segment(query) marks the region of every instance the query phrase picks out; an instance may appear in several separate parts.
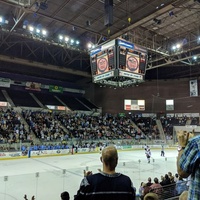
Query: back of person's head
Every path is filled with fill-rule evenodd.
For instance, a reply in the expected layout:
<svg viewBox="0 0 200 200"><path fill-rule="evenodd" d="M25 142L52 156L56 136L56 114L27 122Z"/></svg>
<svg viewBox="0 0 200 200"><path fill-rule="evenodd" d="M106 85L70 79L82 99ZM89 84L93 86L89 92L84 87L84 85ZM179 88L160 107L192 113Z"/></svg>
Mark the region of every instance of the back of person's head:
<svg viewBox="0 0 200 200"><path fill-rule="evenodd" d="M61 200L69 200L70 199L69 194L67 191L65 191L61 193Z"/></svg>
<svg viewBox="0 0 200 200"><path fill-rule="evenodd" d="M179 197L179 200L187 200L188 198L188 191L183 191Z"/></svg>
<svg viewBox="0 0 200 200"><path fill-rule="evenodd" d="M168 172L168 175L169 177L172 176L172 172Z"/></svg>
<svg viewBox="0 0 200 200"><path fill-rule="evenodd" d="M151 177L149 177L148 180L148 182L151 182Z"/></svg>
<svg viewBox="0 0 200 200"><path fill-rule="evenodd" d="M165 179L168 180L169 178L168 174L165 174Z"/></svg>
<svg viewBox="0 0 200 200"><path fill-rule="evenodd" d="M105 165L105 166L109 168L109 170L114 170L117 165L118 161L118 156L117 149L113 146L108 146L102 150L102 153L101 160Z"/></svg>
<svg viewBox="0 0 200 200"><path fill-rule="evenodd" d="M155 177L154 180L154 181L157 185L159 182L157 177Z"/></svg>
<svg viewBox="0 0 200 200"><path fill-rule="evenodd" d="M155 193L151 192L149 193L148 193L144 196L144 200L159 200L158 195Z"/></svg>

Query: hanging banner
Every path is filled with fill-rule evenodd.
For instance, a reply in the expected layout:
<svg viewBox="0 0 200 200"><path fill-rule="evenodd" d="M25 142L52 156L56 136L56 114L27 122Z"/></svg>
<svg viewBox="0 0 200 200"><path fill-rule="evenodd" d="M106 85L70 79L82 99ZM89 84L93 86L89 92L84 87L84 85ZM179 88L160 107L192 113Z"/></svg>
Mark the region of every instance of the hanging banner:
<svg viewBox="0 0 200 200"><path fill-rule="evenodd" d="M49 85L49 92L62 93L63 93L63 87L59 86L51 85Z"/></svg>
<svg viewBox="0 0 200 200"><path fill-rule="evenodd" d="M26 84L25 89L30 90L41 91L41 83L31 82L26 82Z"/></svg>
<svg viewBox="0 0 200 200"><path fill-rule="evenodd" d="M190 95L191 97L198 96L198 83L197 79L193 80L190 80L189 84L190 88Z"/></svg>

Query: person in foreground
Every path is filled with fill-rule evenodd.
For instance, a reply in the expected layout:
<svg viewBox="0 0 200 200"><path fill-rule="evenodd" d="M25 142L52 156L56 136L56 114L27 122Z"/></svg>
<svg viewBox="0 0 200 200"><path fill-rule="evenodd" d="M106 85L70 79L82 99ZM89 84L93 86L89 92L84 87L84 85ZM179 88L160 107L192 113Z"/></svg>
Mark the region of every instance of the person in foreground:
<svg viewBox="0 0 200 200"><path fill-rule="evenodd" d="M188 191L186 191L182 192L183 193L179 196L179 200L187 200L188 196Z"/></svg>
<svg viewBox="0 0 200 200"><path fill-rule="evenodd" d="M177 160L177 168L178 174L183 178L187 178L190 174L191 176L191 183L189 187L188 198L188 200L198 200L200 197L200 186L199 188L200 182L200 166L199 168L200 160L200 135L193 137L195 133L188 133L184 131L184 132L177 134L178 138L179 144L181 147L179 150L179 152Z"/></svg>
<svg viewBox="0 0 200 200"><path fill-rule="evenodd" d="M159 200L159 198L157 194L152 192L148 193L147 193L144 198L144 200Z"/></svg>
<svg viewBox="0 0 200 200"><path fill-rule="evenodd" d="M102 154L100 159L103 165L103 170L98 173L95 174L89 173L89 175L86 175L82 181L79 189L77 193L78 194L74 196L74 200L91 200L89 199L96 200L117 200L115 199L122 200L135 200L135 189L129 177L120 173L115 172L115 169L118 163L118 154L116 148L113 146L108 146L102 150Z"/></svg>

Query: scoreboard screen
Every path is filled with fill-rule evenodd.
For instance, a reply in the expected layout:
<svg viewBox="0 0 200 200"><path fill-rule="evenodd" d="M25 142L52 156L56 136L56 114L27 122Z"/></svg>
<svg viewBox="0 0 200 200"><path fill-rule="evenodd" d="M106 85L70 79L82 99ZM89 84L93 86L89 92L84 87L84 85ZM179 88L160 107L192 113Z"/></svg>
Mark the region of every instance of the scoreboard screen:
<svg viewBox="0 0 200 200"><path fill-rule="evenodd" d="M98 83L102 82L104 80L109 80L113 81L117 84L121 85L125 84L129 84L128 80L132 80L143 81L146 70L147 58L147 50L143 47L131 43L122 39L116 39L103 44L102 44L91 50L90 55L91 70L93 78L93 82ZM127 82L120 82L121 80ZM125 78L123 79L119 77Z"/></svg>
<svg viewBox="0 0 200 200"><path fill-rule="evenodd" d="M129 74L131 78L132 75L130 73L135 74L145 75L146 70L147 58L147 53L146 49L143 48L129 42L125 41L119 39L118 41L117 39L118 47L118 67L121 72L120 74L125 75L125 74L128 76ZM124 73L126 72L130 72L128 73ZM139 78L142 76L138 76ZM136 75L135 78L137 77Z"/></svg>
<svg viewBox="0 0 200 200"><path fill-rule="evenodd" d="M92 74L94 78L99 80L104 78L107 77L107 78L112 76L115 74L110 72L110 71L114 71L115 67L115 48L114 42L110 42L109 44L103 45L100 46L91 51L90 55L91 67Z"/></svg>

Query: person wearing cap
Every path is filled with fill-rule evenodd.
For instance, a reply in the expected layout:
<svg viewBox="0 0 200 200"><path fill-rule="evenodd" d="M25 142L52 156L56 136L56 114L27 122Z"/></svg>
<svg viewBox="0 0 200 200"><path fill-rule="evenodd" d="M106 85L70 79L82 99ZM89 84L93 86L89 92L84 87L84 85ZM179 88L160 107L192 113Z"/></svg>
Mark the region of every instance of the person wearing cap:
<svg viewBox="0 0 200 200"><path fill-rule="evenodd" d="M96 174L89 173L89 175L84 177L82 181L81 182L79 190L77 191L77 195L74 196L74 200L108 200L114 200L118 199L129 200L135 200L135 189L133 186L131 179L127 176L116 172L115 169L118 163L118 156L117 149L113 146L106 146L102 151L101 157L100 159L103 165L103 170L99 171L99 173L94 173Z"/></svg>

